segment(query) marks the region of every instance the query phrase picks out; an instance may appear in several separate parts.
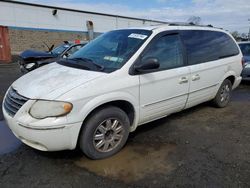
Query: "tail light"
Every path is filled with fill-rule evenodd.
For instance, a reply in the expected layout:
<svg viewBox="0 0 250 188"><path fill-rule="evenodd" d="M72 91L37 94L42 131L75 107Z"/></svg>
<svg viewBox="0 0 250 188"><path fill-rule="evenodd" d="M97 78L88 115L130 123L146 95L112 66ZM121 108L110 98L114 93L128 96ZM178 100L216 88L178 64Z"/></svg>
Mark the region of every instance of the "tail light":
<svg viewBox="0 0 250 188"><path fill-rule="evenodd" d="M246 63L244 58L242 58L241 64L242 62L242 66L244 69L245 63Z"/></svg>

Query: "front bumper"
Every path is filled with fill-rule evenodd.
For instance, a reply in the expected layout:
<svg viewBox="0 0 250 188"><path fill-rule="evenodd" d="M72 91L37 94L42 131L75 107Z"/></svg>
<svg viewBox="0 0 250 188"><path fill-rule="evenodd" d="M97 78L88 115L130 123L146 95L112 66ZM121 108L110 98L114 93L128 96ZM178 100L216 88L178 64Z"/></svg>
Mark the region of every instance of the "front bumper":
<svg viewBox="0 0 250 188"><path fill-rule="evenodd" d="M55 126L55 121L51 121L50 119L39 120L44 124L47 121L46 127L39 126L35 127L30 126L28 123L23 123L17 119L19 119L23 121L24 117L20 118L16 118L19 116L20 117L22 113L19 113L12 117L6 112L3 107L3 114L5 118L7 124L12 131L14 135L24 143L29 146L36 149L43 151L48 151L71 150L76 148L77 142L80 129L82 124L81 122L75 123L69 123L68 124L66 120L64 125L61 121L59 126ZM35 122L33 122L29 120L31 124ZM68 118L64 118L65 120Z"/></svg>

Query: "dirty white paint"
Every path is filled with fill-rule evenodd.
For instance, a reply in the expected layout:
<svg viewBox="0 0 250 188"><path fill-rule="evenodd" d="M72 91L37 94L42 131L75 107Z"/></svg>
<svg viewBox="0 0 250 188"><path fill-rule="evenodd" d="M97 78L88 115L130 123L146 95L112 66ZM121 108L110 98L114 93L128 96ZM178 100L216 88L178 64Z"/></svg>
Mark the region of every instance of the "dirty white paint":
<svg viewBox="0 0 250 188"><path fill-rule="evenodd" d="M28 5L24 4L18 4L14 2L0 2L0 25L24 28L37 29L43 29L77 31L87 31L86 21L92 21L94 25L94 32L104 32L115 29L119 28L136 27L153 25L161 23L161 22L140 19L132 18L122 18L124 17L106 15L87 13L67 10L57 9L57 13L54 17L52 14L53 8L37 6Z"/></svg>

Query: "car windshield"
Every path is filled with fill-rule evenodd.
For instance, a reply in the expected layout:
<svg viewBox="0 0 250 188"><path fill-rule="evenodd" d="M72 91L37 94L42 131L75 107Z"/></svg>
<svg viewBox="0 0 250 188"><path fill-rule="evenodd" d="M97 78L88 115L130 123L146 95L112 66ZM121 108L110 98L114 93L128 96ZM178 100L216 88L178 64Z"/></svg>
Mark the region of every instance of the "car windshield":
<svg viewBox="0 0 250 188"><path fill-rule="evenodd" d="M52 50L51 53L54 54L59 55L63 53L66 49L70 47L68 44L65 44L61 45Z"/></svg>
<svg viewBox="0 0 250 188"><path fill-rule="evenodd" d="M141 46L151 34L153 32L148 30L134 29L126 29L124 30L117 30L108 32L100 36L94 40L89 43L78 51L69 57L69 58L58 63L68 66L72 66L76 68L80 68L85 69L87 66L89 71L90 70L108 72L112 72L116 70L121 68L130 58Z"/></svg>
<svg viewBox="0 0 250 188"><path fill-rule="evenodd" d="M250 43L245 43L243 44L244 43L240 44L239 45L244 56L250 56Z"/></svg>

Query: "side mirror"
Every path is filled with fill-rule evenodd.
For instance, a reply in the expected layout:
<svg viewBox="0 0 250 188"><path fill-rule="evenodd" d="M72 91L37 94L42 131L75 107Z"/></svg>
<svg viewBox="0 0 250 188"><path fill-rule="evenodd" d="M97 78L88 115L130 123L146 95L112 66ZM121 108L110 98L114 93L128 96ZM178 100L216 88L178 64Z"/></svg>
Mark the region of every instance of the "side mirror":
<svg viewBox="0 0 250 188"><path fill-rule="evenodd" d="M138 65L134 65L134 70L137 72L142 73L146 73L150 72L159 68L160 66L159 62L157 58L147 58L147 59L140 61L142 62Z"/></svg>

